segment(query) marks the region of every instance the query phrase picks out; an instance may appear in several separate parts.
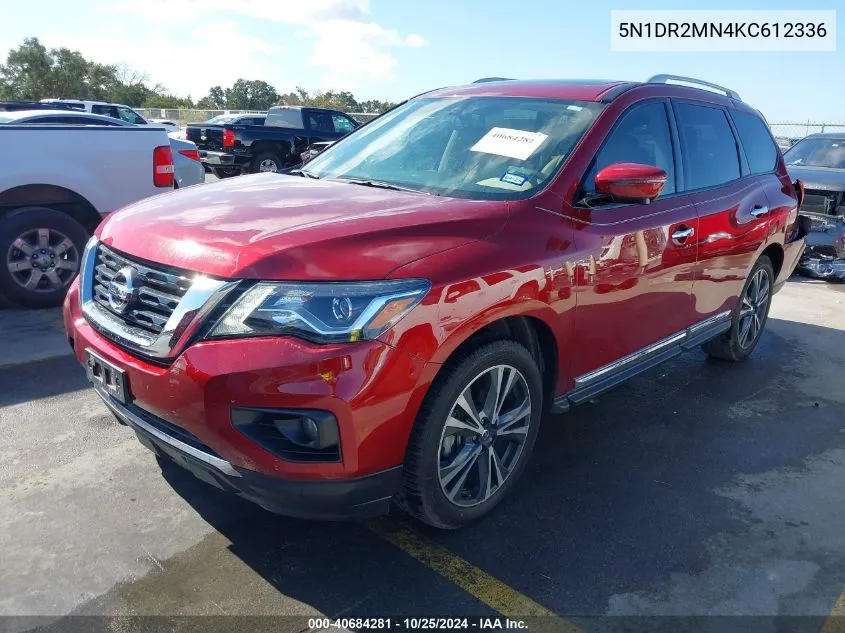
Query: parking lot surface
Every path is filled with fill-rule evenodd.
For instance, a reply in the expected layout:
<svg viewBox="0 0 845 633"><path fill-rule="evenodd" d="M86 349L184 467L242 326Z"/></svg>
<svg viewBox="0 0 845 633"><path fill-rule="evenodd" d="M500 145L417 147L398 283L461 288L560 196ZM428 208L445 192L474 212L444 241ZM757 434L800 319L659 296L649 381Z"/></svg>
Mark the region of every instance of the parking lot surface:
<svg viewBox="0 0 845 633"><path fill-rule="evenodd" d="M795 279L775 297L767 329L750 361L735 365L709 360L699 351L690 352L565 415L546 418L532 459L518 489L490 518L460 532L438 532L395 516L365 523L313 523L278 517L208 486L176 468L161 467L127 427L117 424L87 385L82 369L67 350L40 351L48 337L26 334L33 361L0 366L0 614L49 616L39 623L60 631L71 615L178 615L475 616L555 614L559 630L575 625L585 631L611 629L609 616L803 616L808 630L831 630L828 615L845 604L840 597L845 581L845 286ZM274 623L274 631L303 630L301 618ZM29 629L31 621L11 619L0 628ZM12 317L0 311L4 333ZM737 630L761 630L739 620Z"/></svg>

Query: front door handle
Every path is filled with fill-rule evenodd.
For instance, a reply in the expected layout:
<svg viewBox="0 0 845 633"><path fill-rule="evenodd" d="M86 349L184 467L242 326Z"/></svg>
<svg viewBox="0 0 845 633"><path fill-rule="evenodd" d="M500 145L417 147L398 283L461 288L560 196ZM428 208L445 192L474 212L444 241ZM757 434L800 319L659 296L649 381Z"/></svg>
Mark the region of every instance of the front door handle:
<svg viewBox="0 0 845 633"><path fill-rule="evenodd" d="M766 206L757 206L751 211L751 215L755 217L761 217L767 215L769 212L769 208Z"/></svg>
<svg viewBox="0 0 845 633"><path fill-rule="evenodd" d="M682 227L674 231L671 235L672 239L675 243L679 245L683 245L686 240L690 237L694 235L694 229L691 227Z"/></svg>

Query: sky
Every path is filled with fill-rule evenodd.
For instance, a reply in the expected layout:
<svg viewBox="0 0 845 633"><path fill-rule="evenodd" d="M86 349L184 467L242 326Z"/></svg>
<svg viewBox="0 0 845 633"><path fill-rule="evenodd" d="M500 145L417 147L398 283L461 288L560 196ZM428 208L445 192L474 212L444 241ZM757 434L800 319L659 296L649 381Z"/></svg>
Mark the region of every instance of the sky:
<svg viewBox="0 0 845 633"><path fill-rule="evenodd" d="M773 122L845 122L845 28L837 30L837 52L673 53L610 52L610 10L615 9L844 9L841 0L800 2L780 0L716 1L653 0L642 4L625 0L219 0L45 0L27 2L0 0L4 6L0 26L0 59L26 37L37 36L47 47L69 47L101 63L123 63L146 74L152 83L162 83L173 93L200 99L212 85L229 86L238 78L267 80L281 93L295 88L349 90L358 98L398 101L428 89L466 83L487 75L520 78L588 78L642 80L662 72L697 77L732 88Z"/></svg>

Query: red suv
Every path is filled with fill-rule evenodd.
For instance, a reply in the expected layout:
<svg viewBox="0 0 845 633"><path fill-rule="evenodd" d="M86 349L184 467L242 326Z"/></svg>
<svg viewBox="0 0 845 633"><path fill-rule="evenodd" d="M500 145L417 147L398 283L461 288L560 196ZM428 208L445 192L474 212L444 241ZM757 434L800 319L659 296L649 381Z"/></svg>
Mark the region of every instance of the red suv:
<svg viewBox="0 0 845 633"><path fill-rule="evenodd" d="M710 356L738 362L753 350L765 325L772 295L790 275L805 244L797 220L798 197L773 138L761 115L727 89L672 85L673 77L661 76L646 82L495 81L433 91L408 101L351 134L290 175L258 174L155 197L128 207L105 220L86 248L81 273L65 301L64 318L71 345L108 408L162 459L173 460L203 480L283 514L332 520L385 513L393 502L430 525L453 529L487 513L515 486L532 450L543 414L565 410L676 354L701 345Z"/></svg>

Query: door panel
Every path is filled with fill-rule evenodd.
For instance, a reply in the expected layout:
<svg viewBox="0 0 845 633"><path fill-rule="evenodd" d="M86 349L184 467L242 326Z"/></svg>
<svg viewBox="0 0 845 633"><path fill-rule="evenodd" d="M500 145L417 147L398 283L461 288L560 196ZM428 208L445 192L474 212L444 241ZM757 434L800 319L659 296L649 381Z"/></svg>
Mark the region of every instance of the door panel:
<svg viewBox="0 0 845 633"><path fill-rule="evenodd" d="M698 221L694 205L687 195L679 194L644 205L636 204L585 211L574 234L579 260L573 263L577 306L573 337L578 344L572 351L572 376L578 377L644 348L684 329L692 322L692 281L696 264L696 240ZM690 228L693 235L673 239L672 235Z"/></svg>
<svg viewBox="0 0 845 633"><path fill-rule="evenodd" d="M713 315L733 309L743 286L747 275L767 237L767 228L770 218L769 200L764 191L763 182L767 176L751 176L716 189L691 194L699 215L698 264L693 284L694 306L694 320L698 321Z"/></svg>

